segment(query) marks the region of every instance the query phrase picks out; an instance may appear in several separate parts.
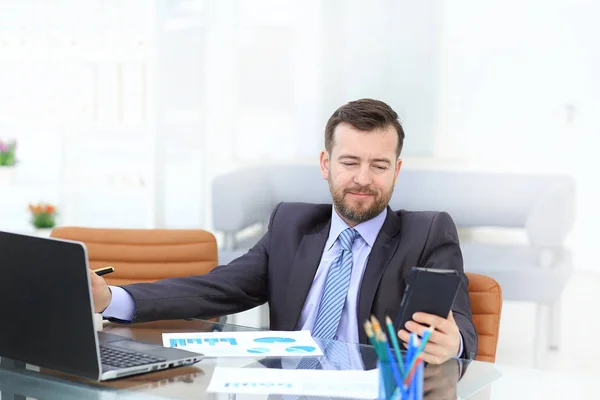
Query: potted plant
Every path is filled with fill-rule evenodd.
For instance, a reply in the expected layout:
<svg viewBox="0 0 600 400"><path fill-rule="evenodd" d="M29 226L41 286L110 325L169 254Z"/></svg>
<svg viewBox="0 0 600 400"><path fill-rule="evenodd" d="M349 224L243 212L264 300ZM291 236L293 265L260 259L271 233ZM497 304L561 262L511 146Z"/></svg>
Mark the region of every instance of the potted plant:
<svg viewBox="0 0 600 400"><path fill-rule="evenodd" d="M16 141L6 142L0 139L0 166L14 166L16 162L15 154L16 146Z"/></svg>
<svg viewBox="0 0 600 400"><path fill-rule="evenodd" d="M16 163L15 151L16 147L16 141L4 141L0 139L0 186L4 185L8 185L12 184L13 178L13 167Z"/></svg>
<svg viewBox="0 0 600 400"><path fill-rule="evenodd" d="M48 230L53 228L56 224L57 209L54 205L50 204L42 203L37 204L30 204L29 209L31 216L31 224L38 230Z"/></svg>

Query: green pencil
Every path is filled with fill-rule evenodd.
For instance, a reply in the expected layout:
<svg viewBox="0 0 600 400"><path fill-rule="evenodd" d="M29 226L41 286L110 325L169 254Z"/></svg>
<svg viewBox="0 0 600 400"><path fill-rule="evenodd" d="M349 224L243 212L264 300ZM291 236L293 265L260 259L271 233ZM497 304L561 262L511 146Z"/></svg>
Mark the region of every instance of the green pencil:
<svg viewBox="0 0 600 400"><path fill-rule="evenodd" d="M389 348L384 341L384 336L379 323L373 315L370 320L364 323L366 333L375 349L378 359L379 359L380 373L383 380L385 393L388 394L385 398L389 398L393 392L394 388L396 387L395 380L392 374L391 366L388 354Z"/></svg>
<svg viewBox="0 0 600 400"><path fill-rule="evenodd" d="M391 341L397 358L400 371L403 379L406 377L406 373L404 369L404 363L397 338L394 329L392 322L390 318L386 316L386 323Z"/></svg>

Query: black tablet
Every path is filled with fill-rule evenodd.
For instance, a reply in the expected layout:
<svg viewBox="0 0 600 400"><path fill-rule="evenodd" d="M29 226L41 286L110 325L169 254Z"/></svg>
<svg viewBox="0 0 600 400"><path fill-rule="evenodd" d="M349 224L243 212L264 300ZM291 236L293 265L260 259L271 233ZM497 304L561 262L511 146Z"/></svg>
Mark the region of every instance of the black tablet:
<svg viewBox="0 0 600 400"><path fill-rule="evenodd" d="M439 316L446 319L451 309L459 287L461 280L460 276L456 270L448 269L437 269L413 267L411 271L401 303L399 314L399 329L406 329L405 325L407 321L412 320L412 316L417 312L422 312Z"/></svg>

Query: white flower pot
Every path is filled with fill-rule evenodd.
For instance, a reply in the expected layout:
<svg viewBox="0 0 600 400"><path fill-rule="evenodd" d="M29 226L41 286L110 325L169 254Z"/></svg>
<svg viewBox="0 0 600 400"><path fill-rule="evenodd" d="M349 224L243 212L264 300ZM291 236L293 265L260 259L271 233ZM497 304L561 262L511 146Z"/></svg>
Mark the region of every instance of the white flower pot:
<svg viewBox="0 0 600 400"><path fill-rule="evenodd" d="M0 187L13 185L14 181L14 176L15 168L11 166L0 166Z"/></svg>
<svg viewBox="0 0 600 400"><path fill-rule="evenodd" d="M52 232L53 228L34 228L34 234L35 236L44 237L50 237L50 236Z"/></svg>

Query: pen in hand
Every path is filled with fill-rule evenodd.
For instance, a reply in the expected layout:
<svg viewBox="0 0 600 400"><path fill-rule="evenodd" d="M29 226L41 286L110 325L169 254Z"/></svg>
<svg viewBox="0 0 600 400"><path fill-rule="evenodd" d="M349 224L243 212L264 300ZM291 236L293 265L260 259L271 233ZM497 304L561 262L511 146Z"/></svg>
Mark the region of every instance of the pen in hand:
<svg viewBox="0 0 600 400"><path fill-rule="evenodd" d="M93 271L96 275L101 276L114 272L116 270L111 266L107 266L109 267L105 267L93 270Z"/></svg>

